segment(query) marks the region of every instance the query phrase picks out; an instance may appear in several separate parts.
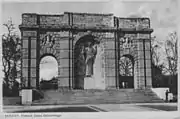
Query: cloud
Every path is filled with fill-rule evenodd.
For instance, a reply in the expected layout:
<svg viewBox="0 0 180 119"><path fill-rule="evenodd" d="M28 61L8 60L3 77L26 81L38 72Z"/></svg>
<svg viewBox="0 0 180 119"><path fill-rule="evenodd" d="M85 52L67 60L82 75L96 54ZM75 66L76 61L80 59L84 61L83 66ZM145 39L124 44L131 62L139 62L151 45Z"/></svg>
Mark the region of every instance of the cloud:
<svg viewBox="0 0 180 119"><path fill-rule="evenodd" d="M138 9L136 9L138 10L130 13L129 14L128 16L131 17L151 17L152 13L152 8L150 4L146 3L141 3Z"/></svg>
<svg viewBox="0 0 180 119"><path fill-rule="evenodd" d="M144 3L140 4L139 9L138 7L137 11L132 12L128 15L131 17L149 17L151 19L151 23L153 26L153 28L161 28L176 27L176 25L178 21L178 11L177 0L162 0L158 2L156 2Z"/></svg>
<svg viewBox="0 0 180 119"><path fill-rule="evenodd" d="M164 1L159 3L159 7L160 6L157 13L158 15L157 14L157 19L159 23L159 26L157 27L163 27L161 28L170 27L176 27L177 22L178 18L178 10L177 10L178 8L176 4L175 3L176 0L164 0Z"/></svg>
<svg viewBox="0 0 180 119"><path fill-rule="evenodd" d="M42 78L46 80L49 80L53 77L58 75L58 70L56 69L44 69L40 70L40 80Z"/></svg>
<svg viewBox="0 0 180 119"><path fill-rule="evenodd" d="M143 17L150 17L152 13L152 8L150 8L148 4L144 4L140 6L138 10L138 13Z"/></svg>
<svg viewBox="0 0 180 119"><path fill-rule="evenodd" d="M177 30L176 26L177 26L178 15L177 11L178 12L177 0L161 0L160 2L148 3L143 3L139 4L139 9L138 7L135 11L128 13L129 17L149 17L151 21L151 28L155 29L154 30L154 33L153 31L152 36L156 36L156 40L161 44L161 49L158 50L161 60L160 58L160 63L167 63L166 61L164 45L165 41L166 40L169 33Z"/></svg>
<svg viewBox="0 0 180 119"><path fill-rule="evenodd" d="M112 0L110 1L106 3L108 4L104 5L103 11L105 11L107 13L113 13L115 17L116 16L119 17L123 16L124 12L125 7L124 9L124 3L120 0Z"/></svg>

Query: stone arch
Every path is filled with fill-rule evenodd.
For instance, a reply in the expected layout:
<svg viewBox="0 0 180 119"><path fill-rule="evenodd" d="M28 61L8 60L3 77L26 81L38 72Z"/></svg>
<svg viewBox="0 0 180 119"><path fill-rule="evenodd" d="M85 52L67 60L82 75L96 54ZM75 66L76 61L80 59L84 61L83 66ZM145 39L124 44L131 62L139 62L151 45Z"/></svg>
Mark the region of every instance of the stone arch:
<svg viewBox="0 0 180 119"><path fill-rule="evenodd" d="M91 31L86 31L88 32L78 32L76 36L76 38L75 36L73 43L74 41L74 45L81 39L84 37L89 36L91 36L95 38L97 37L93 35Z"/></svg>
<svg viewBox="0 0 180 119"><path fill-rule="evenodd" d="M122 55L119 59L119 69L118 74L119 72L119 78L120 88L134 88L134 78L135 80L134 75L134 61L135 63L134 58L131 54L124 54L126 55ZM130 67L127 67L131 69L128 69L129 70L131 71L127 73L130 73L128 74L121 74L122 72L126 73L127 72L124 72L128 70L126 69L124 69L125 71L120 71L123 70L124 67L123 67L123 63L126 63L126 61L128 61L129 59L129 64L126 65L130 65ZM125 62L121 61L124 60ZM125 67L126 64L124 64ZM123 59L124 58L126 59Z"/></svg>
<svg viewBox="0 0 180 119"><path fill-rule="evenodd" d="M133 65L135 61L135 60L134 56L131 54L125 54L122 56L120 57L126 57L130 59Z"/></svg>
<svg viewBox="0 0 180 119"><path fill-rule="evenodd" d="M59 59L59 55L56 50L56 49L48 47L42 47L40 51L40 57L44 56L45 55L52 55L58 60Z"/></svg>
<svg viewBox="0 0 180 119"><path fill-rule="evenodd" d="M57 60L57 56L53 55L55 54L48 53L44 53L44 54L40 56L40 60L38 61L41 61L44 57L49 56L51 56Z"/></svg>

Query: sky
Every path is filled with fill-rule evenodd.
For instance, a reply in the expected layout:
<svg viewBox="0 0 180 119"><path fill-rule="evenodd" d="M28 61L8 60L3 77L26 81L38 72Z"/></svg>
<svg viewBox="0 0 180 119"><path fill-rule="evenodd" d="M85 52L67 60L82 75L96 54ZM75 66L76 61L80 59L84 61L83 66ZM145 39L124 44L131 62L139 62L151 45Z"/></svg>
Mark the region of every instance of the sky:
<svg viewBox="0 0 180 119"><path fill-rule="evenodd" d="M59 76L58 75L58 64L55 58L50 56L47 56L43 58L42 59L40 62L40 79L43 78L43 80L49 80L53 77Z"/></svg>
<svg viewBox="0 0 180 119"><path fill-rule="evenodd" d="M149 1L151 0L145 1L143 2L142 0L138 2L136 1L133 2L128 0L129 1L123 0L125 1L115 0L105 1L101 0L101 2L38 2L29 2L31 3L23 2L4 2L2 5L2 22L5 23L11 18L13 22L14 23L18 33L20 33L19 28L18 30L18 25L21 24L21 17L22 13L32 13L53 14L62 14L67 11L68 12L75 12L96 13L113 13L115 17L116 16L123 17L149 17L151 21L151 26L154 30L154 31L151 36L156 36L156 37L158 41L163 43L165 39L166 39L168 34L174 31L178 31L177 30L178 9L178 0L155 0ZM45 59L47 62L43 64L47 66L46 67L42 68L41 72L43 72L47 71L52 63L52 59L51 58L47 58ZM46 77L50 77L50 73L44 73L45 78ZM3 28L3 34L7 30ZM54 72L53 67L52 70L47 72ZM163 63L164 57L161 57L163 59L161 60ZM163 54L162 51L158 51L162 54ZM54 64L56 63L55 61Z"/></svg>

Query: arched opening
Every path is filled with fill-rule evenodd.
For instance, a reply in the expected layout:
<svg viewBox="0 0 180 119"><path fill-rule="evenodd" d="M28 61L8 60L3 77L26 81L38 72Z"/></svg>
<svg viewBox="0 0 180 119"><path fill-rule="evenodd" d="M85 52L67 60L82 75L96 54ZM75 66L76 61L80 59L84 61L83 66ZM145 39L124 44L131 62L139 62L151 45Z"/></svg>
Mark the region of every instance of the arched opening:
<svg viewBox="0 0 180 119"><path fill-rule="evenodd" d="M44 55L43 57L42 55L39 66L40 70L39 73L40 79L39 81L40 85L40 89L44 90L51 89L57 89L58 87L58 65L57 61L55 57L51 55Z"/></svg>
<svg viewBox="0 0 180 119"><path fill-rule="evenodd" d="M87 65L88 65L86 61L87 59L90 55L94 55L95 56L94 52L93 51L93 47L92 49L93 45L97 42L94 40L94 36L90 35L87 35L82 37L76 42L74 50L74 80L73 86L74 85L73 87L76 89L84 89L84 78L87 77L91 77L91 76L93 73L92 66L93 68L93 59L92 57L92 61L91 61L89 66L91 67L87 67Z"/></svg>
<svg viewBox="0 0 180 119"><path fill-rule="evenodd" d="M120 88L134 88L134 61L132 56L128 55L126 55L122 56L119 60L119 84Z"/></svg>

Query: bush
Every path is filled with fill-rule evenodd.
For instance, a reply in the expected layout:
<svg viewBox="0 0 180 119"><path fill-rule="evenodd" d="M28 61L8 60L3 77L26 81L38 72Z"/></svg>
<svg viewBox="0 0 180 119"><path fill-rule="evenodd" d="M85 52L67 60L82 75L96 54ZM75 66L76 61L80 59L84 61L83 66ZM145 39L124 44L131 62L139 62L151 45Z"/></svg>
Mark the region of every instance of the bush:
<svg viewBox="0 0 180 119"><path fill-rule="evenodd" d="M3 85L3 97L15 97L19 96L19 89L17 85L15 85L10 89L4 82Z"/></svg>

